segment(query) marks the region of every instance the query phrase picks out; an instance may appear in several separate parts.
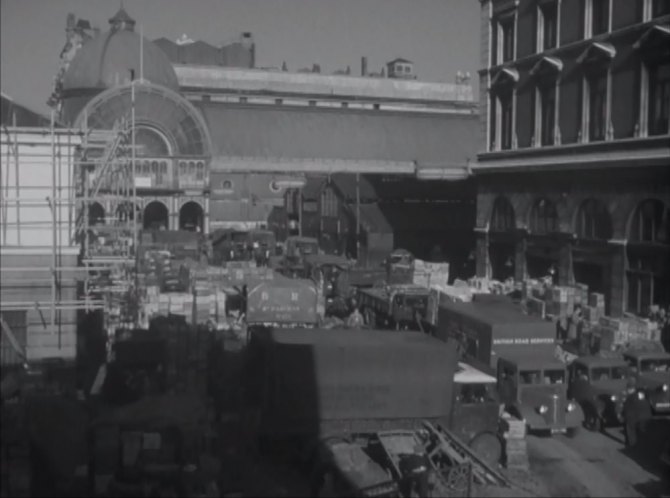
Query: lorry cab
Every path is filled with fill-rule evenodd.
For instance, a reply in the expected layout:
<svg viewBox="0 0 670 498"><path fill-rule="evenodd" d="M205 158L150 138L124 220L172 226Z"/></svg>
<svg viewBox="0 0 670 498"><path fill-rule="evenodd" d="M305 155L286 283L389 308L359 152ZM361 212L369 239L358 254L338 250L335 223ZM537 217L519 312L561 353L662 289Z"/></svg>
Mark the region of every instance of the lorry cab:
<svg viewBox="0 0 670 498"><path fill-rule="evenodd" d="M650 405L652 416L670 416L670 353L662 351L645 351L631 350L624 352L623 357L636 381L636 387L638 391L638 395L646 398Z"/></svg>
<svg viewBox="0 0 670 498"><path fill-rule="evenodd" d="M318 242L316 238L297 236L291 236L286 239L286 257L290 259L298 259L308 255L319 254L320 252Z"/></svg>
<svg viewBox="0 0 670 498"><path fill-rule="evenodd" d="M580 357L573 361L568 368L569 377L568 396L576 401L583 408L585 419L585 427L590 430L598 431L605 426L620 425L623 421L623 404L627 396L627 381L629 373L627 363L621 358L607 358L596 356Z"/></svg>
<svg viewBox="0 0 670 498"><path fill-rule="evenodd" d="M248 244L251 250L254 259L257 263L267 265L271 256L274 256L276 252L276 238L273 231L264 229L253 229L248 232Z"/></svg>
<svg viewBox="0 0 670 498"><path fill-rule="evenodd" d="M392 317L395 324L406 327L411 330L418 329L418 321L426 315L429 293L429 289L416 285L398 285L392 287Z"/></svg>
<svg viewBox="0 0 670 498"><path fill-rule="evenodd" d="M577 431L583 420L583 411L577 403L568 400L567 389L567 373L565 364L550 355L537 355L530 351L519 355L499 358L497 365L498 386L501 400L508 412L526 421L529 431L566 432L571 435Z"/></svg>
<svg viewBox="0 0 670 498"><path fill-rule="evenodd" d="M454 433L488 463L495 467L500 460L502 453L502 445L497 433L500 408L500 398L497 391L497 378L487 374L464 362L459 362L457 370L454 376L454 398L449 428Z"/></svg>

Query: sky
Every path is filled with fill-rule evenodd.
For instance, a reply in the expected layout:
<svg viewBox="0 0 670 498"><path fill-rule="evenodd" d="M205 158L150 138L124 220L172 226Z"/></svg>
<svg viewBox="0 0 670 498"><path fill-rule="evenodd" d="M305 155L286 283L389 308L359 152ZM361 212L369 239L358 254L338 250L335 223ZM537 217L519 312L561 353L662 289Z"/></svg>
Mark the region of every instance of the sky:
<svg viewBox="0 0 670 498"><path fill-rule="evenodd" d="M232 42L243 32L252 32L256 46L256 66L280 66L285 61L290 72L319 63L322 72L329 73L350 66L353 75L360 75L361 57L368 57L368 70L378 72L385 63L399 56L413 61L420 80L454 83L458 71L471 72L474 95L477 95L477 71L479 67L479 0L123 0L124 9L137 21L136 30L142 27L145 38L153 40L163 37L175 40L183 34L216 45ZM122 4L116 0L0 0L0 88L17 102L39 112L48 112L46 101L52 90L53 79L58 69L60 52L65 43L66 16L69 12L106 32L109 20Z"/></svg>

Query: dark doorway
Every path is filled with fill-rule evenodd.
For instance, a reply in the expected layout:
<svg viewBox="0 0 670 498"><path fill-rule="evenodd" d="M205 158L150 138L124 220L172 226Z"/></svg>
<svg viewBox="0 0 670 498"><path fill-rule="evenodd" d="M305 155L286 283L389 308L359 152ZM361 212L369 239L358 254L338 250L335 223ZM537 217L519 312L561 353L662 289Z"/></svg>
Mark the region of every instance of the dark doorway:
<svg viewBox="0 0 670 498"><path fill-rule="evenodd" d="M489 257L491 264L492 279L503 281L510 277L513 278L515 274L515 247L513 243L499 243L492 242L489 246Z"/></svg>
<svg viewBox="0 0 670 498"><path fill-rule="evenodd" d="M100 225L105 223L105 209L101 204L97 202L93 202L89 207L89 225L91 226Z"/></svg>
<svg viewBox="0 0 670 498"><path fill-rule="evenodd" d="M203 232L204 216L204 212L202 207L196 202L190 201L185 203L180 210L179 217L179 226L180 230Z"/></svg>
<svg viewBox="0 0 670 498"><path fill-rule="evenodd" d="M156 201L152 201L144 208L143 224L143 228L156 230L161 229L168 229L169 225L169 214L168 209L162 202Z"/></svg>

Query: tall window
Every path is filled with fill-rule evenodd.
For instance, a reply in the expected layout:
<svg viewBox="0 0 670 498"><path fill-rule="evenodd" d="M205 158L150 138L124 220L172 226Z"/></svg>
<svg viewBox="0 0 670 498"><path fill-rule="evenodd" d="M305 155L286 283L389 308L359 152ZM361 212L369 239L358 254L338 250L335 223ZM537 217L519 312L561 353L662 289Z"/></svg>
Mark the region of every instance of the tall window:
<svg viewBox="0 0 670 498"><path fill-rule="evenodd" d="M338 200L336 195L334 191L331 187L326 187L321 194L321 215L324 217L337 217L338 213Z"/></svg>
<svg viewBox="0 0 670 498"><path fill-rule="evenodd" d="M554 79L546 79L538 84L539 117L539 126L540 142L542 146L554 145L555 118L556 106L556 84Z"/></svg>
<svg viewBox="0 0 670 498"><path fill-rule="evenodd" d="M591 0L591 36L593 36L604 33L609 32L610 12L610 0Z"/></svg>
<svg viewBox="0 0 670 498"><path fill-rule="evenodd" d="M515 215L513 207L508 199L504 197L497 197L494 203L491 219L491 225L490 230L498 232L502 232L514 230L515 226Z"/></svg>
<svg viewBox="0 0 670 498"><path fill-rule="evenodd" d="M557 46L558 5L556 1L552 1L540 6L538 9L538 51L551 49Z"/></svg>
<svg viewBox="0 0 670 498"><path fill-rule="evenodd" d="M515 41L514 37L515 25L513 15L509 15L500 22L502 57L502 62L510 61L514 59Z"/></svg>
<svg viewBox="0 0 670 498"><path fill-rule="evenodd" d="M661 135L669 133L670 107L670 63L666 63L656 64L648 66L649 85L648 118L648 131L649 135Z"/></svg>
<svg viewBox="0 0 670 498"><path fill-rule="evenodd" d="M538 200L533 207L531 212L530 229L533 234L546 234L556 232L558 229L558 218L555 206L551 201L543 198Z"/></svg>
<svg viewBox="0 0 670 498"><path fill-rule="evenodd" d="M588 93L588 116L589 124L588 128L589 134L588 136L590 141L595 141L604 140L606 135L607 119L607 72L604 70L599 70L587 76L586 84Z"/></svg>
<svg viewBox="0 0 670 498"><path fill-rule="evenodd" d="M652 0L652 17L656 18L665 15L670 14L670 0Z"/></svg>
<svg viewBox="0 0 670 498"><path fill-rule="evenodd" d="M498 99L500 114L500 149L505 150L511 149L512 145L513 121L513 97L511 88L500 92Z"/></svg>
<svg viewBox="0 0 670 498"><path fill-rule="evenodd" d="M633 215L629 236L629 240L633 242L670 243L670 231L669 210L659 201L650 199L640 204Z"/></svg>
<svg viewBox="0 0 670 498"><path fill-rule="evenodd" d="M604 203L595 199L588 199L581 205L577 214L576 227L576 232L578 237L584 239L596 239L607 240L612 237L612 227L611 218L607 209Z"/></svg>

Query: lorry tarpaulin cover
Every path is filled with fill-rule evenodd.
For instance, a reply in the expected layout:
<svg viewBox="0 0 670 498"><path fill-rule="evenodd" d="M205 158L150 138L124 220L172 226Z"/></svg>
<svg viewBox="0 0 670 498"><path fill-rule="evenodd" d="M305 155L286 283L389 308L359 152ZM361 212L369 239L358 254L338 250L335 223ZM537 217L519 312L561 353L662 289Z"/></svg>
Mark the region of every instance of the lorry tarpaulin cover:
<svg viewBox="0 0 670 498"><path fill-rule="evenodd" d="M482 365L496 366L498 358L512 355L521 348L532 347L534 351L542 345L553 352L556 332L555 325L538 317L526 315L512 303L499 301L466 303L443 301L440 305L438 316L437 337L446 341L449 336L459 338L465 342L464 346L468 356L477 360Z"/></svg>
<svg viewBox="0 0 670 498"><path fill-rule="evenodd" d="M295 279L278 279L271 282L262 282L248 289L247 304L247 323L314 323L318 323L317 302L317 292L315 284L310 281Z"/></svg>
<svg viewBox="0 0 670 498"><path fill-rule="evenodd" d="M327 422L340 421L355 425L355 421L433 418L446 416L450 412L453 378L456 367L456 349L454 345L417 332L398 332L348 329L336 330L312 329L275 329L266 331L257 339L265 352L266 383L263 426L271 432L296 433L316 432Z"/></svg>

